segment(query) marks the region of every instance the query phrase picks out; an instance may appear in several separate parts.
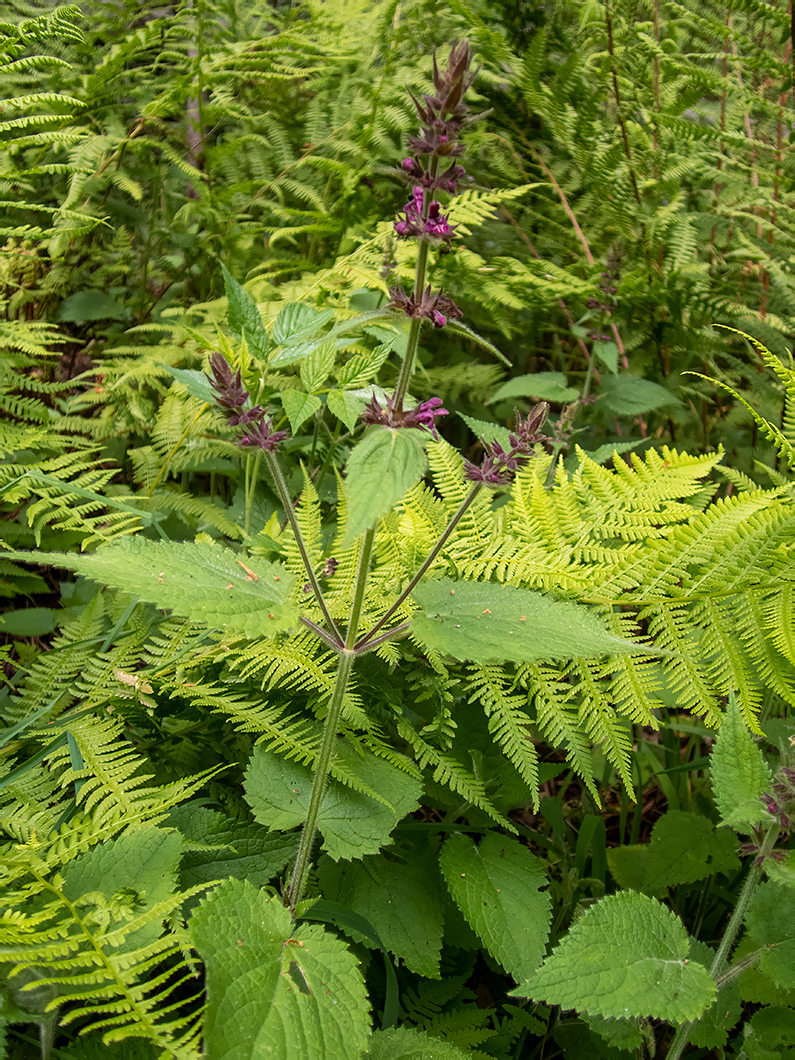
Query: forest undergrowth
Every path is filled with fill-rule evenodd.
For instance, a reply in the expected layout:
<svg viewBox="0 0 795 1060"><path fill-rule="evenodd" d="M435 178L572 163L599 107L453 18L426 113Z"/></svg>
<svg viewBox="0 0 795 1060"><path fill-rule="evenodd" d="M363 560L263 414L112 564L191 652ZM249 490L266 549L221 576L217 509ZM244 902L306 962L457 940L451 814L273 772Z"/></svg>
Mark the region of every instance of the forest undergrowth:
<svg viewBox="0 0 795 1060"><path fill-rule="evenodd" d="M200 1060L517 1060L795 1057L795 486L793 14L780 0L591 0L534 6L527 0L190 0L173 4L8 2L0 27L0 1032L0 1060Z"/></svg>

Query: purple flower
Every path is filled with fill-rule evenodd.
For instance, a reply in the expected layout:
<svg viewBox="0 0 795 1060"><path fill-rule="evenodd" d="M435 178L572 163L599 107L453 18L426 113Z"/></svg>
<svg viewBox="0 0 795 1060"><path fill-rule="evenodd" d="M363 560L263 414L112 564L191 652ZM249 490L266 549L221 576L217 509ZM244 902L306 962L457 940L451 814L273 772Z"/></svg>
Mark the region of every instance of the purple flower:
<svg viewBox="0 0 795 1060"><path fill-rule="evenodd" d="M239 368L235 374L230 365L219 351L215 351L210 358L210 366L213 376L205 375L212 387L216 392L216 401L219 406L231 412L241 409L249 397L249 392L243 388L241 372Z"/></svg>
<svg viewBox="0 0 795 1060"><path fill-rule="evenodd" d="M484 443L485 458L479 467L466 460L464 470L465 477L471 481L494 487L508 484L511 474L527 464L532 453L532 447L546 438L540 431L549 411L549 405L545 402L539 402L525 419L521 419L517 413L515 431L509 435L510 448L507 452L498 441Z"/></svg>
<svg viewBox="0 0 795 1060"><path fill-rule="evenodd" d="M448 222L448 218L440 213L440 203L433 200L430 204L428 218L425 223L425 230L427 234L435 238L440 238L448 241L452 239L454 232L454 226L450 226Z"/></svg>
<svg viewBox="0 0 795 1060"><path fill-rule="evenodd" d="M419 403L414 409L409 410L404 413L404 426L419 427L427 427L438 441L438 436L435 426L435 418L449 414L448 410L442 407L442 400L436 396Z"/></svg>
<svg viewBox="0 0 795 1060"><path fill-rule="evenodd" d="M423 231L423 225L421 216L424 202L424 189L419 184L412 188L412 197L403 210L403 219L394 222L394 230L400 239L421 235Z"/></svg>
<svg viewBox="0 0 795 1060"><path fill-rule="evenodd" d="M243 448L258 448L264 451L276 451L281 443L288 435L288 431L272 431L272 420L263 418L257 423L244 435L240 437L237 444Z"/></svg>
<svg viewBox="0 0 795 1060"><path fill-rule="evenodd" d="M436 328L444 327L449 318L456 319L462 316L462 312L449 296L440 291L433 295L429 285L419 300L413 294L407 294L401 287L391 288L389 292L391 297L390 306L402 310L408 317L429 319Z"/></svg>
<svg viewBox="0 0 795 1060"><path fill-rule="evenodd" d="M275 451L283 440L288 436L288 431L272 431L272 420L266 418L266 410L261 406L255 406L244 410L243 406L250 398L249 392L243 388L240 369L234 372L224 357L216 350L209 359L212 376L206 376L217 394L216 401L219 406L226 411L229 425L235 427L247 427L246 432L235 440L238 446L245 448L259 448L266 451Z"/></svg>
<svg viewBox="0 0 795 1060"><path fill-rule="evenodd" d="M259 406L255 406L245 411L228 417L228 422L230 426L244 426L252 422L256 422L265 416L265 411L263 407Z"/></svg>
<svg viewBox="0 0 795 1060"><path fill-rule="evenodd" d="M510 481L510 476L502 469L492 457L487 456L479 467L464 459L464 477L471 481L494 487L505 485Z"/></svg>
<svg viewBox="0 0 795 1060"><path fill-rule="evenodd" d="M412 409L396 409L392 397L388 397L384 408L374 396L367 406L362 417L363 421L368 424L377 424L397 428L426 428L430 430L435 439L439 438L435 425L436 417L450 414L442 406L442 400L437 397L432 397L420 403Z"/></svg>

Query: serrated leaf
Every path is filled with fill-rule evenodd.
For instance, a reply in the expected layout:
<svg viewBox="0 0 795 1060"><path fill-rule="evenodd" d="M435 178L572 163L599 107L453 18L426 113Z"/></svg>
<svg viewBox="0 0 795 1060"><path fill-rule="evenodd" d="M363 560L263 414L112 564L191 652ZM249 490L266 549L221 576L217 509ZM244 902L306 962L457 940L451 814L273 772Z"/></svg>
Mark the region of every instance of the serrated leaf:
<svg viewBox="0 0 795 1060"><path fill-rule="evenodd" d="M482 940L487 951L518 981L529 977L541 961L549 928L551 904L549 894L541 890L547 882L544 864L515 839L490 834L477 846L467 837L456 833L446 840L440 856L440 864L448 889L467 922Z"/></svg>
<svg viewBox="0 0 795 1060"><path fill-rule="evenodd" d="M225 293L228 301L227 320L230 330L241 340L244 335L251 352L263 359L267 354L270 342L258 308L253 298L238 282L231 274L226 267L222 264Z"/></svg>
<svg viewBox="0 0 795 1060"><path fill-rule="evenodd" d="M226 548L203 543L154 541L138 536L114 541L90 555L82 555L46 552L5 554L18 560L51 564L76 571L96 582L130 593L155 606L235 635L248 637L269 636L295 626L299 617L290 597L296 578L283 567L255 557L238 558L241 554Z"/></svg>
<svg viewBox="0 0 795 1060"><path fill-rule="evenodd" d="M537 400L546 400L558 403L567 403L576 400L579 396L579 391L575 388L568 386L565 375L560 372L539 372L532 374L514 377L501 386L486 404L492 404L497 401L513 398L531 398Z"/></svg>
<svg viewBox="0 0 795 1060"><path fill-rule="evenodd" d="M592 349L593 353L608 369L611 373L616 373L618 369L618 347L616 343L611 341L594 341Z"/></svg>
<svg viewBox="0 0 795 1060"><path fill-rule="evenodd" d="M710 760L714 797L723 824L745 833L766 816L760 796L772 785L772 776L761 750L754 741L746 725L736 696L731 694Z"/></svg>
<svg viewBox="0 0 795 1060"><path fill-rule="evenodd" d="M445 578L421 583L411 595L421 609L411 617L411 632L420 642L434 650L461 660L484 662L495 659L524 661L592 656L646 650L605 630L598 618L583 606L567 601L560 601L536 592L498 583L457 581Z"/></svg>
<svg viewBox="0 0 795 1060"><path fill-rule="evenodd" d="M336 343L332 340L327 340L316 345L302 362L300 368L300 377L307 391L313 393L321 388L332 370L336 359Z"/></svg>
<svg viewBox="0 0 795 1060"><path fill-rule="evenodd" d="M297 850L297 837L277 832L270 832L258 823L233 820L222 814L195 804L186 804L173 809L166 822L180 831L185 838L185 849L180 866L180 879L183 887L190 888L199 883L231 877L251 882L256 886L264 886L292 860Z"/></svg>
<svg viewBox="0 0 795 1060"><path fill-rule="evenodd" d="M602 899L587 909L536 973L513 994L589 1014L615 1018L644 1017L680 1023L698 1019L716 998L716 986L708 971L695 961L689 961L690 943L680 919L655 899L632 892L621 892Z"/></svg>
<svg viewBox="0 0 795 1060"><path fill-rule="evenodd" d="M795 888L773 881L765 881L758 888L751 901L745 923L749 937L759 946L765 947L758 960L759 970L769 976L778 987L790 989L795 987Z"/></svg>
<svg viewBox="0 0 795 1060"><path fill-rule="evenodd" d="M315 413L322 405L322 401L318 396L295 390L284 390L279 393L280 400L290 423L291 430L294 434L303 422Z"/></svg>
<svg viewBox="0 0 795 1060"><path fill-rule="evenodd" d="M749 1060L776 1060L791 1059L795 1053L795 1016L791 1008L771 1005L754 1013L749 1022L749 1030L744 1037L743 1046Z"/></svg>
<svg viewBox="0 0 795 1060"><path fill-rule="evenodd" d="M421 479L427 468L425 446L430 435L427 431L412 429L397 429L375 426L366 432L363 438L353 449L346 464L346 490L348 510L348 519L341 550L350 547L357 537L394 508L407 491Z"/></svg>
<svg viewBox="0 0 795 1060"><path fill-rule="evenodd" d="M281 346L295 346L313 337L317 331L334 317L334 312L330 310L319 310L312 306L301 302L296 302L283 307L278 314L274 323L272 333L273 341Z"/></svg>
<svg viewBox="0 0 795 1060"><path fill-rule="evenodd" d="M438 873L434 876L427 864L413 854L408 861L388 860L381 855L369 856L360 862L334 862L327 858L322 859L318 869L323 893L334 894L335 900L367 919L375 929L388 950L403 961L410 970L426 977L439 978L439 964L444 924L444 909L438 894Z"/></svg>
<svg viewBox="0 0 795 1060"><path fill-rule="evenodd" d="M725 1046L729 1033L741 1017L742 1011L737 980L733 979L724 983L716 1000L704 1014L699 1021L692 1025L688 1035L690 1043L701 1048L717 1050ZM708 970L714 961L715 953L705 943L691 939L691 959L696 960Z"/></svg>
<svg viewBox="0 0 795 1060"><path fill-rule="evenodd" d="M110 901L114 895L138 915L170 897L176 889L176 873L182 849L182 840L177 832L150 826L129 829L116 838L100 844L69 862L63 871L63 893L71 902L77 902L85 895L100 892ZM154 919L127 935L120 947L125 952L153 943L162 933L162 923Z"/></svg>
<svg viewBox="0 0 795 1060"><path fill-rule="evenodd" d="M367 1060L462 1060L471 1054L463 1051L452 1043L411 1028L398 1028L374 1033L364 1054Z"/></svg>
<svg viewBox="0 0 795 1060"><path fill-rule="evenodd" d="M701 815L679 811L670 811L655 823L649 840L649 854L643 888L647 891L655 891L705 878L718 872L733 872L741 866L735 852L736 840L730 831L716 831L710 821Z"/></svg>
<svg viewBox="0 0 795 1060"><path fill-rule="evenodd" d="M384 944L373 925L361 915L338 903L320 898L301 914L299 919L327 923L339 928L358 940L363 939L377 946L383 954L386 979L383 1012L383 1028L396 1027L398 1017L399 1003L399 990L392 960Z"/></svg>
<svg viewBox="0 0 795 1060"><path fill-rule="evenodd" d="M585 1016L584 1021L599 1038L614 1048L634 1052L642 1048L645 1039L636 1020L608 1019L598 1016Z"/></svg>
<svg viewBox="0 0 795 1060"><path fill-rule="evenodd" d="M678 400L665 388L651 381L625 373L604 377L602 381L600 402L617 415L638 415L664 406L678 404Z"/></svg>
<svg viewBox="0 0 795 1060"><path fill-rule="evenodd" d="M276 1060L305 1060L316 1057L325 1060L348 1060L365 1050L370 1034L369 1008L364 983L356 961L344 942L318 925L294 924L281 901L245 882L230 879L218 887L194 912L189 925L195 945L206 966L207 1000L204 1049L211 1060L237 1060L272 1057Z"/></svg>
<svg viewBox="0 0 795 1060"><path fill-rule="evenodd" d="M370 754L359 757L342 743L337 751L337 760L367 788L383 796L384 803L339 782L331 781L325 790L318 818L318 827L324 839L323 848L335 860L356 858L376 853L388 839L398 820L416 807L422 788L420 782ZM271 829L286 830L294 828L306 819L312 784L312 773L309 768L280 758L260 745L255 749L245 775L245 797L257 820Z"/></svg>
<svg viewBox="0 0 795 1060"><path fill-rule="evenodd" d="M335 389L329 392L327 399L327 405L332 414L344 423L349 431L353 431L366 406L366 402L352 393Z"/></svg>

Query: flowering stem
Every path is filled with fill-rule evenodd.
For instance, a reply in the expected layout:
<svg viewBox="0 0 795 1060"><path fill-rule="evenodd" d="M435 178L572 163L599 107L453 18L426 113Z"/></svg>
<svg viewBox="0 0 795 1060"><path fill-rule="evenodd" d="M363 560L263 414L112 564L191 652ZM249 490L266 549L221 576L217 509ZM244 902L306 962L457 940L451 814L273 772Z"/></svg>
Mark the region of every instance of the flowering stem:
<svg viewBox="0 0 795 1060"><path fill-rule="evenodd" d="M737 902L710 969L711 976L719 982L724 976L728 955L744 922L749 905L761 880L764 869L764 861L772 850L779 837L781 827L776 823L770 826L765 835L756 858L748 874ZM667 1060L679 1060L687 1045L693 1021L682 1025L678 1029L667 1054Z"/></svg>
<svg viewBox="0 0 795 1060"><path fill-rule="evenodd" d="M346 641L338 653L337 672L314 769L312 791L296 859L287 892L288 905L293 915L301 898L314 843L319 813L326 785L335 742L337 737L344 699L356 655L353 649L364 600L367 578L376 530L372 528L366 532L360 552Z"/></svg>
<svg viewBox="0 0 795 1060"><path fill-rule="evenodd" d="M295 541L302 559L308 579L326 622L339 648L343 647L343 640L326 604L297 520L287 485L277 458L274 452L266 450L264 454L275 485L293 533Z"/></svg>
<svg viewBox="0 0 795 1060"><path fill-rule="evenodd" d="M407 393L412 373L417 350L422 322L421 318L412 317L408 336L406 352L397 383L392 396L393 407L398 410L402 410L405 397ZM423 282L427 265L428 246L427 242L423 240L420 245L417 264L417 276L419 280L421 274ZM418 286L415 282L415 291Z"/></svg>
<svg viewBox="0 0 795 1060"><path fill-rule="evenodd" d="M412 317L409 332L406 352L393 396L393 406L398 410L402 410L405 397L407 393L414 366L421 328L422 318ZM425 290L429 248L429 241L421 237L418 250L413 291L415 302L419 303ZM432 197L426 189L423 198L422 220L427 221ZM430 159L429 174L432 179L437 176L439 165L439 158L435 155Z"/></svg>
<svg viewBox="0 0 795 1060"><path fill-rule="evenodd" d="M425 560L415 573L408 585L379 621L375 625L355 646L357 653L363 649L370 650L373 646L372 639L378 632L390 619L413 590L424 574L429 568L455 529L458 523L483 487L481 483L475 483L450 520L444 531Z"/></svg>

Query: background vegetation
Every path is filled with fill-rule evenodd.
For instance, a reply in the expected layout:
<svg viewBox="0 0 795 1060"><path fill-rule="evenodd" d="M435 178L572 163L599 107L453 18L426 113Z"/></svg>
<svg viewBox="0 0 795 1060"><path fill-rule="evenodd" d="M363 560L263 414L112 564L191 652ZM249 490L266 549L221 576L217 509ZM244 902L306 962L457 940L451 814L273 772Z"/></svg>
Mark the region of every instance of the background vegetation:
<svg viewBox="0 0 795 1060"><path fill-rule="evenodd" d="M278 500L254 455L242 455L198 382L214 349L245 368L245 382L278 410L289 487L333 607L347 615L354 558L339 551L347 514L339 474L359 436L358 415L372 389L394 386L406 331L366 315L388 302L388 275L410 284L414 252L391 235L406 189L394 176L417 121L410 95L428 91L434 50L468 38L481 68L469 101L488 114L467 132L469 186L449 204L459 240L432 263L432 283L453 294L469 327L423 333L414 396L440 395L450 413L429 449L430 474L382 524L372 580L375 597L407 579L461 498L461 464L541 398L551 403L550 445L507 493L482 498L433 573L542 590L590 606L614 632L642 639L662 653L511 665L456 661L407 639L364 657L346 708L346 752L334 780L377 818L378 792L393 801L368 840L328 837L309 884L318 924L295 927L278 901L302 819L274 813L276 777L308 778L331 685L331 662L305 630L278 641L235 637L187 613L165 614L120 584L0 555L2 657L0 811L8 869L0 964L8 1057L178 1056L591 1057L675 1055L677 1028L696 1018L691 1055L766 1058L795 1051L795 959L764 963L771 943L788 955L795 927L773 913L792 906L788 792L764 818L758 796L790 781L795 693L792 473L795 440L793 159L792 12L779 1L530 4L526 0L191 2L160 7L122 1L61 8L12 2L0 27L0 506L4 549L82 555L134 536L236 549L248 562L280 562L300 580L303 572ZM706 1011L652 1003L623 1020L606 983L560 998L537 967L590 909L616 910L629 894L674 912L698 962L724 987L714 953L763 846L781 838L718 1003ZM352 984L338 1024L319 1014L323 1047L279 1039L267 1012L251 1014L273 1054L234 1040L223 989L244 979L217 927L232 904L313 953L319 967ZM729 804L709 762L731 696L735 755L723 776L752 775L744 810ZM485 877L468 893L458 883L478 850ZM259 330L242 335L246 292L258 307ZM287 964L297 994L311 981ZM599 937L620 937L608 918Z"/></svg>

